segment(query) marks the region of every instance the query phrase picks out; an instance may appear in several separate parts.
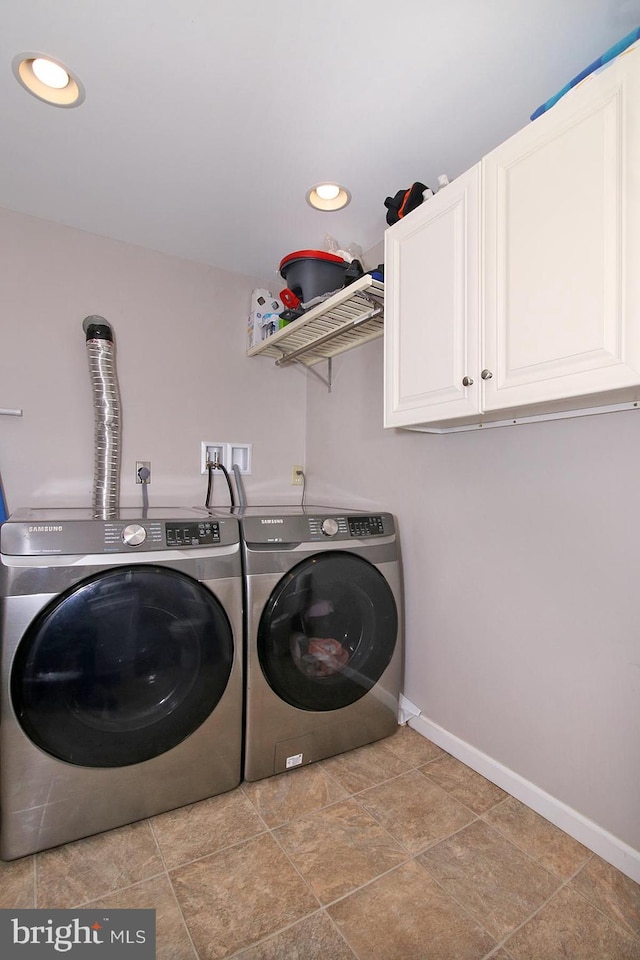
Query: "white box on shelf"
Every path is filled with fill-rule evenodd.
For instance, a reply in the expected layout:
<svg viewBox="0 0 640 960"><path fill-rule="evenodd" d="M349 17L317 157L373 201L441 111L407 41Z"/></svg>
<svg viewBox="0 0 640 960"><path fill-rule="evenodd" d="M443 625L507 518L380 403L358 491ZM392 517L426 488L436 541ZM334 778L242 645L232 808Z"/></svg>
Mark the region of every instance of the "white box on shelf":
<svg viewBox="0 0 640 960"><path fill-rule="evenodd" d="M262 288L252 290L251 301L251 307L248 320L248 349L252 348L280 329L284 324L279 315L285 308L282 302L267 290Z"/></svg>

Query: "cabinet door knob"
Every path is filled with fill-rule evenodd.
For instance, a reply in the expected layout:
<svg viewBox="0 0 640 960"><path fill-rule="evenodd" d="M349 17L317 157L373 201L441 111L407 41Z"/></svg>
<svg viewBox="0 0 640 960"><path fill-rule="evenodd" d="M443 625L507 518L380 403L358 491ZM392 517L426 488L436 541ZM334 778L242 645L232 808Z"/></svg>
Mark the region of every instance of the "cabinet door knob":
<svg viewBox="0 0 640 960"><path fill-rule="evenodd" d="M483 380L488 380L492 378L493 376L492 372L488 369L484 368L481 373L481 376Z"/></svg>
<svg viewBox="0 0 640 960"><path fill-rule="evenodd" d="M462 380L462 384L464 387L468 387L472 385L473 385L473 379L467 376L464 376Z"/></svg>

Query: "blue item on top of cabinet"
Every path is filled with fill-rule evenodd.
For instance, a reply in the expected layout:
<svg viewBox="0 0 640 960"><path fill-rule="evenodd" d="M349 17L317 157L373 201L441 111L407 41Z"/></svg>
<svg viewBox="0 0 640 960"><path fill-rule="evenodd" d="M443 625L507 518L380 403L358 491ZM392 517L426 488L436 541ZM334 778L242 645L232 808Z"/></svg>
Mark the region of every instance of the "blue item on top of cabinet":
<svg viewBox="0 0 640 960"><path fill-rule="evenodd" d="M594 61L576 76L556 94L535 110L529 119L534 120L549 109L568 92L594 72L614 59L640 38L640 27L638 27L617 43L610 48L596 60Z"/></svg>

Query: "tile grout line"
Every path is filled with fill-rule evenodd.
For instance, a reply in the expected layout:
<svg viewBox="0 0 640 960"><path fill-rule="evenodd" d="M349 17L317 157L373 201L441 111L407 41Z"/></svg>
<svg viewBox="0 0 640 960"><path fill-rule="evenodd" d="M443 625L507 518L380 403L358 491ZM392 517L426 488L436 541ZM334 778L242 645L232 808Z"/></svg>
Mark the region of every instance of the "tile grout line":
<svg viewBox="0 0 640 960"><path fill-rule="evenodd" d="M555 898L566 888L572 883L572 882L587 865L595 854L592 854L588 861L580 866L572 875L564 880L561 884L542 904L501 940L499 946L508 949L508 941L528 923L536 917ZM619 930L623 932L632 939L640 943L640 937L633 934L614 919L608 915L587 897L579 891L572 888L571 892L577 895L586 903L594 909L606 920L611 923Z"/></svg>
<svg viewBox="0 0 640 960"><path fill-rule="evenodd" d="M360 892L379 880L399 870L404 867L413 859L409 856L408 859L402 863L393 866L342 895L328 902L324 906L326 910L346 900L354 894Z"/></svg>
<svg viewBox="0 0 640 960"><path fill-rule="evenodd" d="M262 938L242 947L229 956L229 960L233 960L233 957L241 956L242 952L266 942L316 915L321 914L325 916L341 938L354 955L355 960L359 960L355 952L331 917L327 910L327 905L323 904L315 892L309 880L305 877L289 855L276 833L290 824L298 821L309 814L304 814L289 821L285 821L273 827L269 827L257 806L244 790L243 792L256 811L266 828L266 833L270 834L278 847L310 893L315 899L318 905L316 909L281 927L274 929ZM342 799L328 803L318 808L314 812L327 809L346 800ZM265 833L261 833L256 836L261 836Z"/></svg>
<svg viewBox="0 0 640 960"><path fill-rule="evenodd" d="M148 818L148 822L159 856L164 868L164 873L174 902L177 908L187 934L188 939L192 947L195 959L199 960L199 954L192 936L190 928L176 893L175 889L160 843L153 824L153 818ZM157 927L156 929L156 951L157 949ZM156 910L156 921L157 919L157 908Z"/></svg>
<svg viewBox="0 0 640 960"><path fill-rule="evenodd" d="M348 942L333 920L327 912L325 907L321 905L317 910L270 932L263 937L239 948L231 954L227 954L223 960L233 960L249 950L267 943L283 933L293 929L304 921L323 914L331 924L346 945L353 953L355 960L360 960L354 949Z"/></svg>
<svg viewBox="0 0 640 960"><path fill-rule="evenodd" d="M321 909L324 906L315 892L309 880L307 880L293 861L279 839L276 835L275 830L283 829L281 826L269 831L274 841L292 867L308 889L312 896L313 896Z"/></svg>
<svg viewBox="0 0 640 960"><path fill-rule="evenodd" d="M528 850L512 837L507 834L498 824L490 822L486 819L486 815L492 812L496 807L492 807L479 816L486 825L486 826L494 830L524 854L536 862L551 874L564 882L564 877L557 873L549 867L533 853ZM579 844L587 851L587 855L582 863L576 868L571 876L574 877L592 860L595 854L582 844ZM578 843L564 831L540 815L535 814L564 836L576 843ZM504 802L509 799L518 799L508 795ZM522 805L527 809L530 810L525 804Z"/></svg>
<svg viewBox="0 0 640 960"><path fill-rule="evenodd" d="M302 918L293 921L275 930L269 932L259 939L251 942L240 947L232 953L225 956L223 960L232 960L240 955L244 952L266 943L282 933L294 928L301 921L315 916L323 912L321 907Z"/></svg>
<svg viewBox="0 0 640 960"><path fill-rule="evenodd" d="M294 921L271 931L264 937L244 946L233 954L229 955L229 960L240 955L247 949L252 948L273 938L294 927L300 923L318 914L323 914L328 920L354 955L355 960L360 960L352 946L348 942L335 922L328 912L328 906L333 905L334 901L324 904L315 892L310 882L301 872L278 837L276 832L310 815L307 813L288 821L277 824L273 827L269 827L253 800L243 791L266 827L266 833L270 834L277 845L289 863L316 901L318 905L317 909L298 918ZM326 804L312 811L314 813L331 808L339 803L343 803L352 798L349 796ZM351 895L355 890L349 892L345 897ZM256 836L265 835L261 833Z"/></svg>
<svg viewBox="0 0 640 960"><path fill-rule="evenodd" d="M35 908L37 908L38 904L38 895L37 872L36 854L32 854L32 895L33 899L32 901Z"/></svg>
<svg viewBox="0 0 640 960"><path fill-rule="evenodd" d="M74 904L67 908L49 908L52 909L82 909L95 902L103 900L109 897L117 896L148 882L165 876L166 872L164 870L150 875L112 890L105 891L97 896L92 897L90 900L84 900Z"/></svg>
<svg viewBox="0 0 640 960"><path fill-rule="evenodd" d="M458 798L453 791L434 780L423 769L448 757L455 760L452 756L443 751L444 756L439 756L424 762L420 761L406 770L366 787L350 792L350 796L355 798L364 793L399 779L411 772L417 772L426 778L429 783L445 793L456 802L473 814L474 818L483 817L497 806L505 802L512 796L508 793L480 813L476 813L468 804ZM332 778L338 785L345 789L337 778L323 767L326 774ZM480 774L476 774L488 783L492 783ZM460 761L456 761L467 769L472 770ZM397 759L407 762L403 758L396 754ZM393 752L391 746L389 751Z"/></svg>
<svg viewBox="0 0 640 960"><path fill-rule="evenodd" d="M300 918L294 923L274 931L261 941L256 941L252 946L262 942L286 930L319 912L323 913L357 960L359 959L357 954L329 913L328 908L338 903L409 862L411 855L404 845L394 838L357 799L357 794L349 792L325 767L321 765L322 773L348 795L332 801L287 821L283 821L272 828L267 828L293 868L300 877L315 898L319 905L319 910ZM359 809L372 819L406 855L407 859L403 863L390 868L351 890L342 896L330 901L325 904L319 899L310 882L301 872L286 850L276 832L304 819L314 813L327 810L341 803L345 803L350 800L354 800ZM374 786L379 786L399 778L417 767L412 767L400 774L382 781ZM242 791L264 821L258 807L247 793ZM357 792L362 793L367 789L374 789L369 787Z"/></svg>
<svg viewBox="0 0 640 960"><path fill-rule="evenodd" d="M279 847L287 858L289 862L319 903L320 909L328 918L343 940L357 957L354 949L344 936L329 913L328 908L342 901L403 866L412 859L412 855L402 843L390 834L388 830L377 820L375 816L365 809L357 799L358 795L368 790L396 780L410 772L419 770L417 766L410 767L402 773L386 779L377 784L365 788L355 793L350 793L326 768L322 766L323 773L347 793L347 796L327 803L322 806L269 829ZM361 811L373 820L376 824L402 851L407 858L403 863L393 866L349 891L342 896L329 901L325 904L321 902L307 878L303 875L286 850L275 832L281 830L315 813L326 810L341 803L345 803L352 799ZM272 936L288 928L282 928L273 932ZM257 809L256 804L248 797L253 806ZM295 922L300 922L305 917Z"/></svg>
<svg viewBox="0 0 640 960"><path fill-rule="evenodd" d="M572 888L572 892L579 896L602 916L607 920L615 925L618 929L622 931L640 944L640 933L636 933L612 916L606 913L600 906L579 890ZM574 873L567 883L572 882L587 865L585 862L579 870ZM597 855L594 853L589 862Z"/></svg>
<svg viewBox="0 0 640 960"><path fill-rule="evenodd" d="M445 897L456 903L473 924L481 929L494 941L494 945L485 957L490 957L501 945L495 934L488 930L484 922L478 919L469 909L457 896L446 889L437 878L433 876L425 866L417 860L418 853L413 859L416 864L435 884L442 892ZM463 826L462 830L466 829ZM445 840L450 838L444 838Z"/></svg>
<svg viewBox="0 0 640 960"><path fill-rule="evenodd" d="M443 751L443 756L437 756L428 761L420 761L412 766L410 762L390 749L396 759L409 764L405 771L354 792L349 792L337 778L320 762L324 774L338 786L347 793L347 797L332 801L317 808L311 812L316 813L352 799L363 813L372 819L377 825L406 855L406 860L401 864L395 865L349 891L342 896L325 904L321 902L313 890L310 883L297 867L276 835L276 831L284 828L309 816L311 811L272 827L265 825L293 868L303 881L320 905L320 910L324 912L342 938L354 953L353 948L343 936L328 912L328 908L348 898L354 894L404 866L411 861L416 862L416 858L427 850L462 831L471 824L480 820L482 815L477 813L459 800L448 790L426 776L422 769L432 763L442 760L444 756L450 756ZM365 808L358 797L367 792L397 780L411 772L416 772L422 775L435 787L454 800L470 813L472 818L469 822L452 833L435 840L414 854L409 851L405 844L392 835L386 827L377 819L375 815ZM479 926L495 941L495 937L469 913L466 907L441 887L445 895L453 900L475 924ZM266 824L259 809L247 792L243 790L243 794L250 802L262 820ZM279 933L295 924L292 924L272 932L266 939ZM496 802L490 809L505 801L507 796ZM416 864L429 876L432 876L421 864ZM314 914L315 912L299 919L296 924ZM498 947L492 947L492 952Z"/></svg>
<svg viewBox="0 0 640 960"><path fill-rule="evenodd" d="M535 858L496 829L496 833L526 857L532 863L542 869L555 881L559 884L552 894L504 938L497 940L496 935L487 928L483 919L478 919L458 897L444 887L437 877L433 876L426 866L419 862L417 858L427 851L432 849L461 833L474 823L482 822L489 829L495 829L483 819L483 814L475 814L473 820L452 833L432 843L416 854L411 858L420 866L442 891L444 895L452 899L470 918L473 922L481 927L496 943L491 952L485 956L490 957L495 951L504 946L505 941L537 914L541 910L585 867L586 863L582 864L567 880L556 876Z"/></svg>
<svg viewBox="0 0 640 960"><path fill-rule="evenodd" d="M508 949L507 945L509 940L540 913L573 879L574 875L561 883L561 885L529 915L520 923L515 927L500 941L499 946Z"/></svg>
<svg viewBox="0 0 640 960"><path fill-rule="evenodd" d="M166 869L169 874L202 861L238 847L264 836L271 832L268 828L257 833L245 838L238 840L215 849L203 854L181 862Z"/></svg>
<svg viewBox="0 0 640 960"><path fill-rule="evenodd" d="M496 947L492 948L491 952L487 954L482 958L479 958L479 960L491 960L496 957L501 950L508 955L509 960L514 960L513 955L507 951L505 946L502 944L498 944Z"/></svg>
<svg viewBox="0 0 640 960"><path fill-rule="evenodd" d="M385 870L341 896L321 905L324 910L346 899L354 893L369 886L376 881L400 868L440 843L456 835L481 818L479 814L457 801L462 806L469 811L472 817L470 821L451 833L433 840L414 854L407 847L402 841L395 837L389 831L372 813L363 806L358 797L367 791L391 782L400 778L410 771L405 772L382 781L378 784L348 795L346 798L336 800L315 809L313 813L329 809L338 804L354 800L361 811L373 820L380 829L384 831L392 842L401 848L406 857L403 863L395 865ZM307 813L290 821L286 821L271 829L273 833L301 820L311 814ZM296 871L300 872L289 856L277 837L274 837ZM419 770L416 766L411 770ZM306 878L300 874L307 884ZM417 864L423 869L422 864Z"/></svg>

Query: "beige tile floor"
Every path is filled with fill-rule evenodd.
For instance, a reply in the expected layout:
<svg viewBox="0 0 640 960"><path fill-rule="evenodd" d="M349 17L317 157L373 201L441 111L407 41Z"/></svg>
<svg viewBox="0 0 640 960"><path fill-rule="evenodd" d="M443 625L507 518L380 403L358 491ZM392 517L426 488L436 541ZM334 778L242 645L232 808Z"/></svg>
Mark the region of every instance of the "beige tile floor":
<svg viewBox="0 0 640 960"><path fill-rule="evenodd" d="M526 807L405 726L384 741L278 777L251 784L182 809L0 866L0 907L156 908L159 960L417 960L640 960L640 887Z"/></svg>

